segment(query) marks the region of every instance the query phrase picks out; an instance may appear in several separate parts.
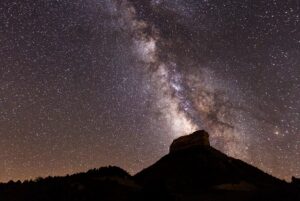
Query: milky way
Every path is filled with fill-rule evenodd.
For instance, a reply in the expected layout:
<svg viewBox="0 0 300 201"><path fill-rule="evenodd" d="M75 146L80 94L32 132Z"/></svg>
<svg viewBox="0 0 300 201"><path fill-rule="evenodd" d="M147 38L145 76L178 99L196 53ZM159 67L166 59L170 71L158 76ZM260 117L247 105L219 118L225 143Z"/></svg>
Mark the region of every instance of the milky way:
<svg viewBox="0 0 300 201"><path fill-rule="evenodd" d="M168 152L168 148L173 139L202 128L209 132L212 146L232 156L246 161L280 178L289 179L292 175L300 176L299 162L300 148L300 29L300 6L297 1L227 0L222 1L206 0L149 0L145 1L131 0L74 0L70 1L40 0L5 0L0 2L0 181L35 178L39 176L62 175L107 165L118 165L133 174L151 164Z"/></svg>
<svg viewBox="0 0 300 201"><path fill-rule="evenodd" d="M161 111L162 118L164 119L166 126L169 126L170 134L176 137L187 134L199 129L206 129L212 134L212 140L217 142L222 143L222 149L229 153L239 155L245 146L243 136L238 134L237 122L232 120L234 114L230 111L234 109L231 105L227 103L227 99L222 89L218 89L217 86L213 86L214 80L210 83L206 82L204 77L202 81L203 76L212 78L210 74L199 71L197 75L179 73L180 67L172 57L176 57L176 55L172 55L169 51L164 49L164 45L169 42L160 36L159 30L152 24L148 24L146 21L137 19L135 8L129 2L124 1L118 5L120 6L119 10L124 10L124 15L121 19L125 19L125 29L128 27L134 38L133 51L137 53L137 58L141 60L141 68L145 68L147 73L151 75L151 84L155 86L156 98L155 102L156 110Z"/></svg>

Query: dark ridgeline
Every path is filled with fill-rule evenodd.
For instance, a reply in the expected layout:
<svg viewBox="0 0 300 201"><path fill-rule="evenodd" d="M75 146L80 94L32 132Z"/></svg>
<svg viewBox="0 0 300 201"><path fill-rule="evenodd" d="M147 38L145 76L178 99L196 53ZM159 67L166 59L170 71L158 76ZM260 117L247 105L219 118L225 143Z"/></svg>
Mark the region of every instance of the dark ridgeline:
<svg viewBox="0 0 300 201"><path fill-rule="evenodd" d="M91 170L86 173L82 173L63 177L50 177L34 181L18 182L10 182L6 184L0 184L0 201L86 201L90 200L113 201L155 201L159 200L168 201L197 201L201 200L210 201L244 201L253 200L258 201L262 200L271 201L295 201L300 200L300 185L299 179L294 178L291 184L271 176L252 166L242 161L229 157L209 145L209 135L204 131L198 131L193 134L175 139L170 148L170 153L151 166L143 170L134 176L130 176L127 172L117 167L108 167Z"/></svg>

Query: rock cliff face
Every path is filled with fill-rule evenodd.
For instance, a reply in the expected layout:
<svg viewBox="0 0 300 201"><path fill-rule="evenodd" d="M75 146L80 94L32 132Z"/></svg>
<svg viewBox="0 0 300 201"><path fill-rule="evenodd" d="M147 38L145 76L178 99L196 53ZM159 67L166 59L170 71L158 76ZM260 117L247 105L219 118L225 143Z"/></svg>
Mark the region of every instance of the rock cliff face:
<svg viewBox="0 0 300 201"><path fill-rule="evenodd" d="M170 153L189 148L198 146L203 147L209 147L210 145L209 139L209 135L206 131L202 130L199 130L189 135L180 137L174 140L170 147Z"/></svg>

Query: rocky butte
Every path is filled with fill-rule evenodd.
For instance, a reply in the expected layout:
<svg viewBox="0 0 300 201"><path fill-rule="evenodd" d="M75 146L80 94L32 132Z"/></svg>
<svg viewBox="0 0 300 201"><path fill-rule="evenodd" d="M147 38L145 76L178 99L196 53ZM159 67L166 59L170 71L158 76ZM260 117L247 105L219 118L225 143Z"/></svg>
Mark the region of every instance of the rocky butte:
<svg viewBox="0 0 300 201"><path fill-rule="evenodd" d="M174 140L171 145L170 148L170 153L172 153L177 151L186 149L192 147L209 147L210 145L209 139L209 135L206 131L202 130L199 130L189 135L180 137Z"/></svg>

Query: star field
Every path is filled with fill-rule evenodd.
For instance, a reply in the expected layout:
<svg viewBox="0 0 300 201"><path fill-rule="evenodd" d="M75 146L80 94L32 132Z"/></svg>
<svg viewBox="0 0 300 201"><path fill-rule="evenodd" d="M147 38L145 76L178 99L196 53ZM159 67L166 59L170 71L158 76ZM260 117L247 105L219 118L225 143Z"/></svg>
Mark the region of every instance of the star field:
<svg viewBox="0 0 300 201"><path fill-rule="evenodd" d="M299 1L265 0L149 0L145 1L131 0L1 0L0 5L0 181L32 179L41 176L68 174L106 165L116 165L134 173L151 164L168 152L169 144L177 137L203 128L209 132L212 145L223 152L252 164L277 177L288 180L294 175L300 177L300 74L300 5Z"/></svg>

